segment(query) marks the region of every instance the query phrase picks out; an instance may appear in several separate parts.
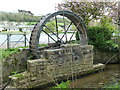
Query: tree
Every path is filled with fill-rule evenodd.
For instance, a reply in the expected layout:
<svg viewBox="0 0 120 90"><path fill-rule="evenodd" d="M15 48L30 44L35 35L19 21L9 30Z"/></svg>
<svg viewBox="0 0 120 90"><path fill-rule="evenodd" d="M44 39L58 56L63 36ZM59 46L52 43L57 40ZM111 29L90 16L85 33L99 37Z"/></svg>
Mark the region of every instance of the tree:
<svg viewBox="0 0 120 90"><path fill-rule="evenodd" d="M0 21L10 21L23 22L38 22L40 20L41 16L34 16L29 14L23 13L14 13L8 12L10 13L6 12L1 12L0 10Z"/></svg>
<svg viewBox="0 0 120 90"><path fill-rule="evenodd" d="M48 33L51 33L54 32L57 29L55 28L55 21L51 21L46 24L46 27L44 29ZM50 31L50 30L52 30ZM53 31L51 32L51 31ZM47 27L47 28L46 28Z"/></svg>
<svg viewBox="0 0 120 90"><path fill-rule="evenodd" d="M107 15L111 16L112 18L115 17L114 19L116 19L116 18L118 14L115 14L114 10L115 12L117 9L117 2L81 2L78 0L73 0L71 1L67 0L63 3L58 4L57 9L60 10L68 10L73 12L82 17L85 23L88 25L89 22L94 19L95 20L100 19L102 16ZM113 13L114 11L114 15ZM117 19L118 21L118 18Z"/></svg>

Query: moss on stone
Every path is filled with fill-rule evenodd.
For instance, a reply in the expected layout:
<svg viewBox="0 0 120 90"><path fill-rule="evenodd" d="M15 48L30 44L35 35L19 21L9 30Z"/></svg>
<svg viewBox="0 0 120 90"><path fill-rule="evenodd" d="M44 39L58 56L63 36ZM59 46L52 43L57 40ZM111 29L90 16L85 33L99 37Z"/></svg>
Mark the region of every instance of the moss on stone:
<svg viewBox="0 0 120 90"><path fill-rule="evenodd" d="M14 77L23 78L25 76L21 73L12 75Z"/></svg>

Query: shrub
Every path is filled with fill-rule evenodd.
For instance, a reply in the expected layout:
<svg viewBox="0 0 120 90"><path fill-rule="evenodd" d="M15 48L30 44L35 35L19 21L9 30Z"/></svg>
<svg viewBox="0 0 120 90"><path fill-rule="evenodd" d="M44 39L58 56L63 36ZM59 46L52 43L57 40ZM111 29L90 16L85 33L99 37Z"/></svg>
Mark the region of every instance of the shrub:
<svg viewBox="0 0 120 90"><path fill-rule="evenodd" d="M62 82L58 85L53 87L53 89L56 88L68 88L71 81L69 80L66 82Z"/></svg>
<svg viewBox="0 0 120 90"><path fill-rule="evenodd" d="M93 26L95 27L90 27L88 28L88 32L89 44L93 45L99 49L106 50L112 50L116 48L118 46L111 40L113 32L113 31L107 27Z"/></svg>
<svg viewBox="0 0 120 90"><path fill-rule="evenodd" d="M19 28L19 31L22 32L22 28Z"/></svg>
<svg viewBox="0 0 120 90"><path fill-rule="evenodd" d="M80 40L79 32L77 31L75 34L75 36L76 40Z"/></svg>
<svg viewBox="0 0 120 90"><path fill-rule="evenodd" d="M117 50L118 46L115 42L114 44L114 41L110 38L112 38L113 32L113 28L112 28L109 26L104 27L106 26L102 27L104 26L94 26L92 27L88 27L88 32L87 32L89 40L89 44L91 45L95 45L93 46L95 47L102 50L113 50L117 51L115 50L119 51ZM78 32L76 32L76 40L80 40L80 38L78 34Z"/></svg>

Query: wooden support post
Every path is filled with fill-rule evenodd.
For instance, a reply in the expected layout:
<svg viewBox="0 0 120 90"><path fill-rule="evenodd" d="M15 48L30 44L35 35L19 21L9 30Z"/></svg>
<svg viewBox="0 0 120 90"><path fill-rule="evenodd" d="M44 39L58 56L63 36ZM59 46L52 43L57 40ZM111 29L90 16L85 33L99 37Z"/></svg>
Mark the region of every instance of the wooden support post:
<svg viewBox="0 0 120 90"><path fill-rule="evenodd" d="M11 48L10 47L10 34L7 34L7 49Z"/></svg>
<svg viewBox="0 0 120 90"><path fill-rule="evenodd" d="M48 35L48 43L50 43L50 39Z"/></svg>
<svg viewBox="0 0 120 90"><path fill-rule="evenodd" d="M26 34L24 34L24 44L26 48Z"/></svg>

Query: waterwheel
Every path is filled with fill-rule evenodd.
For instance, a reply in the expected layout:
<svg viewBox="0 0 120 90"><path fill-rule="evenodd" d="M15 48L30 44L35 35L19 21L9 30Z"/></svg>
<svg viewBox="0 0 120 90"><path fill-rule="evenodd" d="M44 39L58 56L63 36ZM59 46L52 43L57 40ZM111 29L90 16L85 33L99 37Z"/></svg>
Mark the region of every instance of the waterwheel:
<svg viewBox="0 0 120 90"><path fill-rule="evenodd" d="M33 30L32 31L30 39L30 49L32 53L32 54L36 56L36 58L40 58L40 55L38 55L39 48L40 48L42 44L46 44L43 46L52 47L50 46L54 47L57 47L61 45L61 44L65 44L70 43L76 40L75 37L76 32L78 32L78 36L80 37L79 44L84 45L86 45L88 42L86 31L86 27L82 19L77 15L69 11L57 11L57 12L50 14L45 15L47 16L42 17L40 21L35 25ZM44 41L46 42L41 42Z"/></svg>

